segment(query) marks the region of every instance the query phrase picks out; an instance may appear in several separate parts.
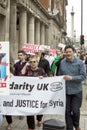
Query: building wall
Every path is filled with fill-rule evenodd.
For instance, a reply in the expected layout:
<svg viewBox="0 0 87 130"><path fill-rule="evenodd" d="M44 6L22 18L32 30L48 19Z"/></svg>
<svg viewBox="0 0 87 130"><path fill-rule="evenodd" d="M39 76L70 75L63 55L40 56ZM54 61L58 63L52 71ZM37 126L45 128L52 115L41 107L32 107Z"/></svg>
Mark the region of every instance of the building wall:
<svg viewBox="0 0 87 130"><path fill-rule="evenodd" d="M62 34L62 30L66 29L65 28L65 22L63 19L65 15L63 9L67 5L63 5L63 2L59 4L57 1L58 0L32 0L17 0L8 0L8 3L6 7L4 7L0 6L0 35L3 37L0 37L0 40L10 41L10 51L11 61L14 61L17 57L17 53L19 49L21 49L24 43L39 44L43 44L50 45L50 47L55 48L57 48L58 43L64 41L65 36ZM58 14L53 13L53 9L57 9L56 8L61 10L62 11L61 16L59 12ZM49 7L49 2L50 1L51 10L50 13L48 9ZM59 5L54 6L55 3ZM57 7L60 6L60 8ZM65 0L60 0L63 1Z"/></svg>
<svg viewBox="0 0 87 130"><path fill-rule="evenodd" d="M61 36L60 29L57 25L57 22L56 24L52 18L49 22L50 27L49 28L49 41L48 39L49 46L50 44L52 48L57 48L58 46L59 41L60 43Z"/></svg>
<svg viewBox="0 0 87 130"><path fill-rule="evenodd" d="M49 0L38 0L43 7L47 10L48 10L49 4Z"/></svg>

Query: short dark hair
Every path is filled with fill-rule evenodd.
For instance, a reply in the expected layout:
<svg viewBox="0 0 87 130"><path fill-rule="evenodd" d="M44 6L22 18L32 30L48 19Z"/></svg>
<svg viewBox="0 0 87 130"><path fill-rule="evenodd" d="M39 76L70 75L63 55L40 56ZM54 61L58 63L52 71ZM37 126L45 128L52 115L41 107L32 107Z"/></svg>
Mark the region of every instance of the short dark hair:
<svg viewBox="0 0 87 130"><path fill-rule="evenodd" d="M64 49L65 52L66 50L66 49L70 48L74 51L72 52L75 52L75 48L71 45L66 45Z"/></svg>
<svg viewBox="0 0 87 130"><path fill-rule="evenodd" d="M18 53L23 53L21 54L26 55L26 52L23 50L19 50Z"/></svg>
<svg viewBox="0 0 87 130"><path fill-rule="evenodd" d="M45 52L42 52L41 55L45 56Z"/></svg>

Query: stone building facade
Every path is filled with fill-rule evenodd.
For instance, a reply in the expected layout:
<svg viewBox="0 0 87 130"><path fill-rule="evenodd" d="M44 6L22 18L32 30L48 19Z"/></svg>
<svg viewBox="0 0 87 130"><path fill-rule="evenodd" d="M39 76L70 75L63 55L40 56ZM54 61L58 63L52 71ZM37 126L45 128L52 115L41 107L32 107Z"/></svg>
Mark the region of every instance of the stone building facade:
<svg viewBox="0 0 87 130"><path fill-rule="evenodd" d="M57 48L59 42L65 43L66 25L66 10L67 0L0 0L0 41L9 41L10 43L10 55L11 61L14 61L17 56L17 53L19 49L21 49L24 43L37 44L42 44L49 45L53 48Z"/></svg>

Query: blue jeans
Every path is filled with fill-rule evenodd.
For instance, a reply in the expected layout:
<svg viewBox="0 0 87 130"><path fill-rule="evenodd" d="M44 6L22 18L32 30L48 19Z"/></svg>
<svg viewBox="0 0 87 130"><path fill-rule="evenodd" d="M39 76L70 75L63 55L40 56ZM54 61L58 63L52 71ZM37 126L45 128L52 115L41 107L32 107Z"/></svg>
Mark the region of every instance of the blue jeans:
<svg viewBox="0 0 87 130"><path fill-rule="evenodd" d="M66 124L66 130L73 130L74 128L75 126L75 128L79 127L80 113L80 109L82 102L82 92L81 92L77 94L67 95L66 96L66 112L65 116Z"/></svg>

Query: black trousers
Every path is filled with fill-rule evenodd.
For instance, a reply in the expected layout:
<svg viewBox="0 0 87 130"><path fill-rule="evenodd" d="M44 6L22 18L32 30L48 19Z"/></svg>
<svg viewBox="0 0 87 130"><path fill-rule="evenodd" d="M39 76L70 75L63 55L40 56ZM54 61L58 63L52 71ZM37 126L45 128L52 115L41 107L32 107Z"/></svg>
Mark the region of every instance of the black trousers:
<svg viewBox="0 0 87 130"><path fill-rule="evenodd" d="M28 128L33 129L35 129L35 121L34 116L27 116L27 122ZM41 121L43 116L44 115L37 115L36 117L37 121Z"/></svg>
<svg viewBox="0 0 87 130"><path fill-rule="evenodd" d="M11 124L12 122L12 116L8 115L4 116L6 117L6 120L8 124Z"/></svg>
<svg viewBox="0 0 87 130"><path fill-rule="evenodd" d="M80 113L80 109L82 102L82 92L81 92L77 94L67 95L66 96L66 112L65 116L66 124L66 130L73 130L74 128L75 126L75 128L79 127Z"/></svg>

